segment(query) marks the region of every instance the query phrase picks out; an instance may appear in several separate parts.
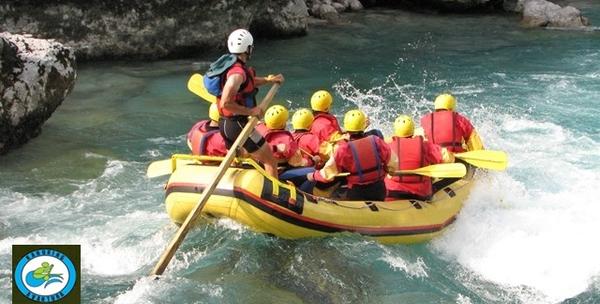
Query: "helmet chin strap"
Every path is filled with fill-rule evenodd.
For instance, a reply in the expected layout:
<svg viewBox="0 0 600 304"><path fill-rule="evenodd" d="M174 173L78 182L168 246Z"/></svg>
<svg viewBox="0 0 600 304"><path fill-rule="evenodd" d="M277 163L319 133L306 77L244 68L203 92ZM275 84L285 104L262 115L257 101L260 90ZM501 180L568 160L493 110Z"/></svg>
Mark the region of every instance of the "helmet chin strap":
<svg viewBox="0 0 600 304"><path fill-rule="evenodd" d="M250 59L252 54L252 49L253 48L249 47L248 51L245 53L247 57L247 59Z"/></svg>
<svg viewBox="0 0 600 304"><path fill-rule="evenodd" d="M238 58L244 62L245 62L249 59L250 59L251 56L252 55L247 52L239 54L237 54Z"/></svg>

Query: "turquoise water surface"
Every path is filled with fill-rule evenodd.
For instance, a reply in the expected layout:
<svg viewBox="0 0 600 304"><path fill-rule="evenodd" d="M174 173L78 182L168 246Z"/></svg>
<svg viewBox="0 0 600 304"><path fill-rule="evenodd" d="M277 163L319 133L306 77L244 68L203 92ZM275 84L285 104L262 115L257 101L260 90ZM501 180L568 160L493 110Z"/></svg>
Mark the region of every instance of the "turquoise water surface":
<svg viewBox="0 0 600 304"><path fill-rule="evenodd" d="M186 81L194 70L204 69L213 56L184 60L147 63L118 62L81 65L75 90L44 126L42 135L0 159L0 303L11 302L11 244L62 243L82 244L82 296L85 303L472 303L600 303L600 244L595 232L600 231L600 160L600 31L527 30L519 27L516 16L431 16L387 10L373 10L347 15L348 24L311 28L307 37L274 41L257 41L253 63L260 74L283 72L287 80L275 101L293 108L304 107L313 91L325 88L335 93L334 111L340 118L345 111L359 106L369 114L373 125L389 133L392 119L402 112L419 116L431 109L434 95L447 90L458 96L459 110L472 119L489 149L506 150L510 156L510 167L506 172L482 174L458 219L442 237L421 245L381 245L368 238L350 234L321 239L289 241L254 233L229 219L193 229L160 281L146 277L176 230L164 211L163 178L149 180L143 176L150 161L167 158L174 152L187 152L185 134L195 121L207 117L207 104L186 91ZM600 5L582 1L576 3L594 24L600 24Z"/></svg>

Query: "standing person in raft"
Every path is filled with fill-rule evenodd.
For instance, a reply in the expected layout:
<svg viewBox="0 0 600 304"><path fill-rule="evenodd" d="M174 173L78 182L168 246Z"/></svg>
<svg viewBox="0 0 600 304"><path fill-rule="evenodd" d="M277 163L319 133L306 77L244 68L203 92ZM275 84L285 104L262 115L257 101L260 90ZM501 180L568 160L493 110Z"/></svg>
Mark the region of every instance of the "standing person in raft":
<svg viewBox="0 0 600 304"><path fill-rule="evenodd" d="M255 96L259 86L270 83L284 83L284 78L282 74L266 77L257 77L253 68L246 65L251 56L253 48L253 37L246 29L237 29L229 35L227 44L230 54L224 55L212 64L204 79L205 86L209 92L217 97L218 110L221 116L219 123L220 132L224 139L227 147L230 148L248 122L248 116L262 117L265 109L256 105ZM252 158L263 163L268 174L274 177L278 176L276 159L262 136L254 130L242 147L249 153Z"/></svg>
<svg viewBox="0 0 600 304"><path fill-rule="evenodd" d="M347 179L348 187L347 200L369 200L384 201L386 194L384 179L388 172L392 174L397 170L398 163L396 157L385 142L377 136L364 134L367 124L367 117L361 110L351 110L344 115L344 128L350 136L349 141L339 141L331 156L322 169L307 175L308 180L320 182L331 182L340 172L349 172Z"/></svg>
<svg viewBox="0 0 600 304"><path fill-rule="evenodd" d="M421 118L421 125L428 141L446 148L450 151L456 153L465 151L463 144L466 146L466 151L480 150L484 149L481 139L470 121L465 117L455 111L456 105L456 100L451 94L442 94L436 97L434 104L435 112L430 113Z"/></svg>
<svg viewBox="0 0 600 304"><path fill-rule="evenodd" d="M447 149L440 146L424 140L422 136L413 136L415 127L412 118L406 115L400 115L394 122L394 135L388 144L392 151L397 157L400 170L411 170L427 166L433 164L454 162L453 154L448 152ZM432 182L430 177L415 175L401 175L399 176L389 176L385 178L385 183L387 191L387 195L386 200L409 199L430 200L432 195Z"/></svg>
<svg viewBox="0 0 600 304"><path fill-rule="evenodd" d="M203 120L197 123L192 127L187 136L187 143L193 155L220 156L225 156L227 152L224 140L219 131L219 122L220 116L217 108L217 104L212 103L209 109L209 120Z"/></svg>

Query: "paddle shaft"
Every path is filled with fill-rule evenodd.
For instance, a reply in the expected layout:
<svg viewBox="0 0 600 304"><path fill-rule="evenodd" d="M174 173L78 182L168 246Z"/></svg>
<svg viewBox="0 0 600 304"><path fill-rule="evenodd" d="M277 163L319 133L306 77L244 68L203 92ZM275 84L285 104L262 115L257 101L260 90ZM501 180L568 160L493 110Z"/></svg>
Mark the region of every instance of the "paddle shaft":
<svg viewBox="0 0 600 304"><path fill-rule="evenodd" d="M218 172L211 184L204 189L198 202L192 211L188 215L186 219L179 229L177 233L168 246L166 250L162 255L151 273L153 275L161 275L174 255L176 251L183 241L191 227L191 223L195 221L214 190L229 167L235 157L237 148L243 144L254 130L254 126L259 122L257 117L251 117L231 147L218 168ZM273 85L259 106L265 106L269 104L279 88L279 84L273 84Z"/></svg>
<svg viewBox="0 0 600 304"><path fill-rule="evenodd" d="M420 175L424 175L428 176L428 174L426 173L410 171L411 170L407 171L400 170L393 172L392 176L401 175L406 175L413 174ZM348 176L351 174L348 172L343 172L338 174L335 176L345 177L343 176Z"/></svg>
<svg viewBox="0 0 600 304"><path fill-rule="evenodd" d="M299 147L298 149L307 156L311 157L312 159L313 155L312 154L304 149Z"/></svg>
<svg viewBox="0 0 600 304"><path fill-rule="evenodd" d="M398 170L389 174L393 176L412 174L421 175L432 177L449 178L458 178L463 177L466 173L466 169L463 164L455 163L451 163L447 164L436 164L416 169L408 170ZM346 172L337 174L337 176L349 176L351 173Z"/></svg>

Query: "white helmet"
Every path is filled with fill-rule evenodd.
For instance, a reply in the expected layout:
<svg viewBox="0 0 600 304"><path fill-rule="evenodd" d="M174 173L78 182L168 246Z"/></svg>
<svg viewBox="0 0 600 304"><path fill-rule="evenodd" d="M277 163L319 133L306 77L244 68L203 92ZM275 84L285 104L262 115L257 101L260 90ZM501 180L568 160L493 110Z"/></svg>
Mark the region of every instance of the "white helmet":
<svg viewBox="0 0 600 304"><path fill-rule="evenodd" d="M228 49L230 53L235 54L239 54L248 52L248 48L253 45L253 38L249 31L242 29L237 29L230 34L228 38Z"/></svg>

